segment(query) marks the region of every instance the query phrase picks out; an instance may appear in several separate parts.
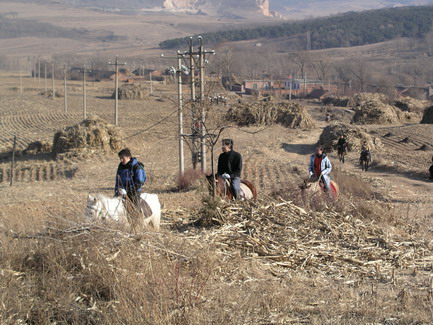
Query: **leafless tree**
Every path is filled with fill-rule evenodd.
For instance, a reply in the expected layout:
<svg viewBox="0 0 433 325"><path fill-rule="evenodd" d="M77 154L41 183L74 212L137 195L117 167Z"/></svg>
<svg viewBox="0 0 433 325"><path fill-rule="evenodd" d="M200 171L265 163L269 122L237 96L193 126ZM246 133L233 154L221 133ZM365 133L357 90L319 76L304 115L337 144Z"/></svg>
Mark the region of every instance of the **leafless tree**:
<svg viewBox="0 0 433 325"><path fill-rule="evenodd" d="M311 63L311 55L309 51L301 51L299 52L294 52L289 54L289 60L295 64L298 68L299 74L300 72L300 77L304 78L306 75L307 70Z"/></svg>
<svg viewBox="0 0 433 325"><path fill-rule="evenodd" d="M331 66L330 62L321 57L316 57L316 58L312 60L312 65L318 79L321 80L326 80L328 77L332 66Z"/></svg>
<svg viewBox="0 0 433 325"><path fill-rule="evenodd" d="M359 86L359 90L364 93L367 81L369 77L369 73L367 64L364 60L359 60L349 65L351 66L350 67L350 71L352 75L353 75Z"/></svg>
<svg viewBox="0 0 433 325"><path fill-rule="evenodd" d="M347 63L343 63L336 66L335 65L335 70L338 78L341 82L343 87L343 94L347 94L347 88L351 85L352 77L353 77L352 70L349 64Z"/></svg>

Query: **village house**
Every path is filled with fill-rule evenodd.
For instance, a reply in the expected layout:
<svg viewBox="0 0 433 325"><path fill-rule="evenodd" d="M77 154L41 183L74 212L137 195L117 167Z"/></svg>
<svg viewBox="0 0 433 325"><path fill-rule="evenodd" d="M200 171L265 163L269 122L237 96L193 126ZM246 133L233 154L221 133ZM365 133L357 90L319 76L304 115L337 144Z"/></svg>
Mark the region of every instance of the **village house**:
<svg viewBox="0 0 433 325"><path fill-rule="evenodd" d="M335 84L327 83L319 80L301 79L287 79L283 80L246 80L244 81L240 90L247 95L274 96L278 96L285 97L291 93L293 97L303 97L320 98L329 93L333 93L335 94L338 88Z"/></svg>

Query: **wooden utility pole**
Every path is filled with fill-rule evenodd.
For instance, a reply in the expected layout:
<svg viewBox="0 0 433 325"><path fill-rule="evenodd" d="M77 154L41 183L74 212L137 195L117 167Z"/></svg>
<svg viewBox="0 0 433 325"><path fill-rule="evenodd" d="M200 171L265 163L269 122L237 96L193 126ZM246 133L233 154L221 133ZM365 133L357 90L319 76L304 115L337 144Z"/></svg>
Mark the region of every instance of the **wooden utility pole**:
<svg viewBox="0 0 433 325"><path fill-rule="evenodd" d="M55 71L54 60L52 63L51 73L52 75L52 98L55 99Z"/></svg>
<svg viewBox="0 0 433 325"><path fill-rule="evenodd" d="M180 175L184 175L184 156L183 123L183 105L182 82L182 61L183 55L178 51L178 57L177 61L178 65L177 70L178 97L178 112L179 134L179 167Z"/></svg>
<svg viewBox="0 0 433 325"><path fill-rule="evenodd" d="M67 92L67 68L65 64L64 69L64 110L66 114L68 113Z"/></svg>
<svg viewBox="0 0 433 325"><path fill-rule="evenodd" d="M47 91L47 65L45 61L44 64L44 91Z"/></svg>
<svg viewBox="0 0 433 325"><path fill-rule="evenodd" d="M87 117L87 111L86 88L86 74L87 72L86 67L84 64L82 72L83 74L83 118L86 119Z"/></svg>
<svg viewBox="0 0 433 325"><path fill-rule="evenodd" d="M14 185L13 184L14 172L15 165L15 161L16 143L16 136L14 136L13 144L12 155L11 165L10 174L10 186Z"/></svg>
<svg viewBox="0 0 433 325"><path fill-rule="evenodd" d="M119 73L119 65L126 65L126 63L119 63L118 60L118 55L116 55L116 59L114 64L113 62L113 64L109 62L109 65L114 65L115 67L115 104L114 119L115 125L118 125L118 89L119 79L118 81Z"/></svg>
<svg viewBox="0 0 433 325"><path fill-rule="evenodd" d="M205 143L206 131L205 126L204 126L206 118L205 103L204 85L205 83L204 77L205 66L204 68L205 60L205 54L203 46L203 41L201 36L199 36L199 65L200 87L200 92L201 114L200 128L201 138L201 171L204 173L206 170L206 141Z"/></svg>
<svg viewBox="0 0 433 325"><path fill-rule="evenodd" d="M153 94L153 90L152 77L152 73L149 68L149 72L150 88L150 92L151 96Z"/></svg>
<svg viewBox="0 0 433 325"><path fill-rule="evenodd" d="M20 65L20 72L19 81L20 85L19 87L19 91L22 96L23 92L23 82L22 69L21 62Z"/></svg>
<svg viewBox="0 0 433 325"><path fill-rule="evenodd" d="M292 93L293 83L293 79L290 79L289 84L289 99L291 102L292 98Z"/></svg>
<svg viewBox="0 0 433 325"><path fill-rule="evenodd" d="M41 69L41 65L40 58L38 58L38 85L40 85L40 79Z"/></svg>
<svg viewBox="0 0 433 325"><path fill-rule="evenodd" d="M191 112L192 116L191 133L192 134L191 139L192 145L191 145L193 169L196 169L197 163L199 159L199 152L198 148L199 140L198 136L200 135L200 130L197 118L196 105L196 94L195 69L196 63L193 55L194 51L193 46L193 37L190 37L189 56L190 81L191 99Z"/></svg>

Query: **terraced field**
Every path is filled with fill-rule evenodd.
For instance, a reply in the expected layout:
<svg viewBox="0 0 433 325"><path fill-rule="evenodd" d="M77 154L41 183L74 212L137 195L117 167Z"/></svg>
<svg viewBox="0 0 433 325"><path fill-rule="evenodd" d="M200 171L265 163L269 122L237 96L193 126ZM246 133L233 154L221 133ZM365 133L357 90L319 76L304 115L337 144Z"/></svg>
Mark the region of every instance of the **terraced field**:
<svg viewBox="0 0 433 325"><path fill-rule="evenodd" d="M384 152L382 155L384 158L410 170L418 170L422 171L427 170L433 154L433 125L423 124L415 124L406 126L389 127L378 129L378 134L384 146Z"/></svg>

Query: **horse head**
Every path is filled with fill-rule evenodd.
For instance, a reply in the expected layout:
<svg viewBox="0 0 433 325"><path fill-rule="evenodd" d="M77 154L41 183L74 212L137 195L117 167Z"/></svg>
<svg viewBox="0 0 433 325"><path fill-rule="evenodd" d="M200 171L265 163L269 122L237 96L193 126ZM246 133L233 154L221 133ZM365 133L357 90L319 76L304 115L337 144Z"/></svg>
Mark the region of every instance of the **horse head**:
<svg viewBox="0 0 433 325"><path fill-rule="evenodd" d="M232 195L228 181L221 177L222 176L215 175L215 180L213 175L211 173L210 175L206 175L206 178L208 182L209 194L213 196L213 191L215 186L216 194L216 195L222 198L226 198L231 200L233 196Z"/></svg>
<svg viewBox="0 0 433 325"><path fill-rule="evenodd" d="M104 207L102 201L96 196L91 196L89 193L87 201L87 206L85 212L85 216L90 218L99 219L105 219L105 214L103 213Z"/></svg>

